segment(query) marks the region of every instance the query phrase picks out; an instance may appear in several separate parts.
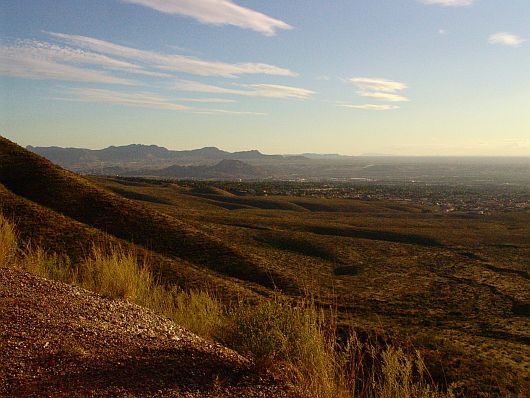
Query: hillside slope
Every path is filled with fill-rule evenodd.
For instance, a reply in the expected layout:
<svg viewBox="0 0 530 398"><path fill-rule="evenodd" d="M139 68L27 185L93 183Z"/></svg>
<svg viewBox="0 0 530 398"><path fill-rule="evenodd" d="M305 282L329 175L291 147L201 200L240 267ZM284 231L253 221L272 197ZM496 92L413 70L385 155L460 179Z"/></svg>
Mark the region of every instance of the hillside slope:
<svg viewBox="0 0 530 398"><path fill-rule="evenodd" d="M15 194L79 222L161 254L182 259L208 268L225 275L256 283L268 287L276 286L291 289L296 285L284 277L270 272L221 240L207 236L185 220L165 215L99 187L86 179L59 167L39 156L26 150L4 138L0 137L0 182L8 190Z"/></svg>

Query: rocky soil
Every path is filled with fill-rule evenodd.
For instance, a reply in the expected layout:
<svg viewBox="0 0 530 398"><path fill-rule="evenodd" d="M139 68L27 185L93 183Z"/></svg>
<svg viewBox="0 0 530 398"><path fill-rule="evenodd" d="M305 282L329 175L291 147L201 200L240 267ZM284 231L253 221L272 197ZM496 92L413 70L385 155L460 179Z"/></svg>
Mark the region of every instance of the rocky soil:
<svg viewBox="0 0 530 398"><path fill-rule="evenodd" d="M203 339L149 310L124 301L109 300L86 290L65 284L44 279L14 268L0 268L0 396L5 397L244 397L292 397L286 386L281 386L271 378L258 375L245 358L226 348Z"/></svg>

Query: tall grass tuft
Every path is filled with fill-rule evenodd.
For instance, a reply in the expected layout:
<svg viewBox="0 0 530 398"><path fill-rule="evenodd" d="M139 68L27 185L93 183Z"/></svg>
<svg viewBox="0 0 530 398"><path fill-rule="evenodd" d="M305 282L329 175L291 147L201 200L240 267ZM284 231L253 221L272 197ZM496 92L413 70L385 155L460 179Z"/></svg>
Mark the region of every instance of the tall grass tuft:
<svg viewBox="0 0 530 398"><path fill-rule="evenodd" d="M150 291L146 301L140 304L150 308L170 318L178 324L199 335L210 340L214 338L222 322L223 316L223 306L214 296L205 291L198 291L192 290L188 292L175 288L170 288L158 285L154 285Z"/></svg>
<svg viewBox="0 0 530 398"><path fill-rule="evenodd" d="M49 253L40 247L34 247L28 246L22 254L17 264L27 271L45 278L56 280L67 283L71 283L75 282L75 274L71 266L69 258L65 256L60 256L55 253Z"/></svg>
<svg viewBox="0 0 530 398"><path fill-rule="evenodd" d="M223 343L239 352L252 358L257 368L277 368L286 369L291 378L291 382L302 396L315 397L337 397L340 389L335 379L335 354L333 350L335 338L334 329L327 326L323 312L317 309L312 300L293 304L276 299L259 303L254 306L243 304L229 312L225 323L218 337Z"/></svg>
<svg viewBox="0 0 530 398"><path fill-rule="evenodd" d="M137 257L133 250L129 250L119 247L107 250L94 245L90 254L83 262L78 269L78 282L85 288L96 292L106 297L124 299L134 302L143 302L154 284L153 279L146 262L142 264L138 264Z"/></svg>
<svg viewBox="0 0 530 398"><path fill-rule="evenodd" d="M451 389L446 393L441 392L428 383L426 376L427 369L418 351L413 355L408 355L400 348L389 346L381 354L382 365L381 368L381 380L372 389L374 396L385 398L398 397L423 398L448 398L453 396Z"/></svg>
<svg viewBox="0 0 530 398"><path fill-rule="evenodd" d="M14 225L9 219L0 212L0 267L8 266L8 265L12 264L15 259L16 254L17 250L17 238Z"/></svg>

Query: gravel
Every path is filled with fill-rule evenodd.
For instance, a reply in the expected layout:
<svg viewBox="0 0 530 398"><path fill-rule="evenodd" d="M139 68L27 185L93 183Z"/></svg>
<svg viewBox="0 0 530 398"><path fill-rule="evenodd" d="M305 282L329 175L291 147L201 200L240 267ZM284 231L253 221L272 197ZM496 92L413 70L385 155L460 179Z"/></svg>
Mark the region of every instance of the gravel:
<svg viewBox="0 0 530 398"><path fill-rule="evenodd" d="M107 299L84 289L58 282L47 280L14 268L1 268L0 276L0 397L287 397L292 395L272 377L257 373L248 360L231 350L213 342L205 340L163 317L147 309L125 301Z"/></svg>

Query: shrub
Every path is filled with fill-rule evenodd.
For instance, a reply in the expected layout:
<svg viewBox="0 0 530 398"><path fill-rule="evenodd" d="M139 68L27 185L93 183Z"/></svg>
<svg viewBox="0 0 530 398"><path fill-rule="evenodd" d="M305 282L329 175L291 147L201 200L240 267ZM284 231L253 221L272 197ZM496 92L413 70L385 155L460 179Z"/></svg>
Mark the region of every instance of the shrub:
<svg viewBox="0 0 530 398"><path fill-rule="evenodd" d="M323 315L312 305L308 306L304 303L294 305L274 299L269 301L263 301L253 306L246 304L241 304L229 312L218 337L226 344L243 354L251 357L258 366L268 366L274 363L289 363L300 369L312 367L321 362L326 353L324 348L326 339L323 326Z"/></svg>
<svg viewBox="0 0 530 398"><path fill-rule="evenodd" d="M288 316L288 307L269 302L258 303L255 307L242 304L231 310L228 314L224 325L218 336L224 343L242 354L250 357L259 365L266 366L279 359L286 359L288 347L288 331L289 323L284 322ZM291 323L292 327L297 328Z"/></svg>

